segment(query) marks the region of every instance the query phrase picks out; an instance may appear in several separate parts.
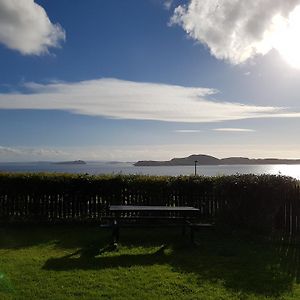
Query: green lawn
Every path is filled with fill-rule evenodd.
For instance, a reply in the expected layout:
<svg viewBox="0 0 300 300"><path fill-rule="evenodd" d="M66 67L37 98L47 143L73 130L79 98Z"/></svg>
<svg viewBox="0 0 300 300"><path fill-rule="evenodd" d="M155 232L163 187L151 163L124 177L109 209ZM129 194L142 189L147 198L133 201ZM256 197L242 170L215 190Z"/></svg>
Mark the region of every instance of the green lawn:
<svg viewBox="0 0 300 300"><path fill-rule="evenodd" d="M201 246L193 247L188 243L188 237L182 239L180 229L147 229L143 230L125 229L121 231L121 238L118 250L105 249L110 238L110 231L89 226L65 226L47 227L35 226L33 227L0 228L0 299L201 299L300 299L299 269L300 246L242 238L235 235L226 235L216 232L198 233L196 237Z"/></svg>

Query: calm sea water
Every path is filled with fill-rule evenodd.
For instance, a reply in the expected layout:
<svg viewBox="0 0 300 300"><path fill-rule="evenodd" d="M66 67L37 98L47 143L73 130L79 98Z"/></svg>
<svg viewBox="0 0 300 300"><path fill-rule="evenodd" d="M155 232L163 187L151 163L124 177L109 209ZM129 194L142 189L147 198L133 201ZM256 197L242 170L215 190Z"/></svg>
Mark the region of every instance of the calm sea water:
<svg viewBox="0 0 300 300"><path fill-rule="evenodd" d="M131 163L118 163L96 162L88 162L84 165L64 165L42 162L38 162L36 163L0 163L0 171L13 172L42 172L65 173L77 173L100 174L134 174L157 175L169 175L173 176L184 175L190 175L194 174L194 166L172 166L150 167L136 167ZM300 179L300 165L222 165L218 166L197 166L197 174L207 176L239 174L246 174L250 173L255 174L279 174L289 176Z"/></svg>

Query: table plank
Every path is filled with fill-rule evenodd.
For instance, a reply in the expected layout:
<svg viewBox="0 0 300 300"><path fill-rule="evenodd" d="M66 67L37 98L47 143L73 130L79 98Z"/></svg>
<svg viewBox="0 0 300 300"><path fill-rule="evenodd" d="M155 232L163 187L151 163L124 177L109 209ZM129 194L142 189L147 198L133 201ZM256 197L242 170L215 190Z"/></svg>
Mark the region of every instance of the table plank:
<svg viewBox="0 0 300 300"><path fill-rule="evenodd" d="M126 205L113 205L109 206L109 208L110 211L171 211L184 211L186 212L199 211L199 209L194 207L182 206L177 206L173 207L169 206L144 206Z"/></svg>

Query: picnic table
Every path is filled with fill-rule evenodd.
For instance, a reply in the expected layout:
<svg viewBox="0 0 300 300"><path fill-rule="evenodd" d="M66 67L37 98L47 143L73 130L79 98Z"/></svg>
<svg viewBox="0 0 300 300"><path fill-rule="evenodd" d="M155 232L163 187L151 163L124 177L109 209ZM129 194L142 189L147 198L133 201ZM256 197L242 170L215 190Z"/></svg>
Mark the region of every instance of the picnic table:
<svg viewBox="0 0 300 300"><path fill-rule="evenodd" d="M150 219L152 225L164 226L169 225L178 225L182 226L182 233L185 234L185 227L190 225L191 231L191 241L194 242L194 237L192 224L195 224L194 220L198 219L200 210L198 208L187 206L151 206L129 205L110 205L109 209L113 214L113 222L112 226L113 230L113 243L118 243L119 237L120 227L125 225L138 226L145 224L145 220Z"/></svg>

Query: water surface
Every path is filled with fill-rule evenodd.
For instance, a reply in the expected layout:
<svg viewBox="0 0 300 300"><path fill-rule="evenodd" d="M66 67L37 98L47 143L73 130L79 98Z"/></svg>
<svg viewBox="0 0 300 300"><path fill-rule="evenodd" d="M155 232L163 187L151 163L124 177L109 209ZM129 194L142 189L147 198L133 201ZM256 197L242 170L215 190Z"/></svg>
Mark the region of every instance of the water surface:
<svg viewBox="0 0 300 300"><path fill-rule="evenodd" d="M194 174L194 166L152 166L154 167L144 166L137 167L130 163L120 163L98 162L87 162L87 164L81 165L68 165L56 164L45 162L36 162L32 163L0 163L0 171L13 172L40 172L63 173L113 174L134 174L157 175L169 175L173 176L186 175L190 175ZM218 166L197 166L197 174L207 176L241 174L273 174L277 175L279 174L289 176L300 179L300 165L220 165Z"/></svg>

